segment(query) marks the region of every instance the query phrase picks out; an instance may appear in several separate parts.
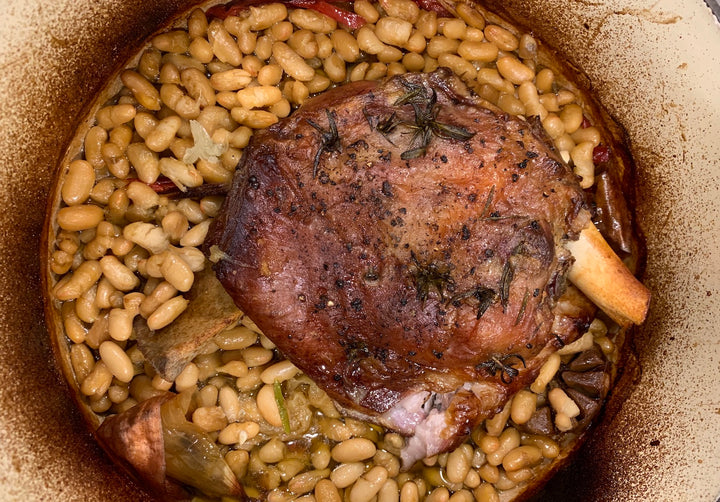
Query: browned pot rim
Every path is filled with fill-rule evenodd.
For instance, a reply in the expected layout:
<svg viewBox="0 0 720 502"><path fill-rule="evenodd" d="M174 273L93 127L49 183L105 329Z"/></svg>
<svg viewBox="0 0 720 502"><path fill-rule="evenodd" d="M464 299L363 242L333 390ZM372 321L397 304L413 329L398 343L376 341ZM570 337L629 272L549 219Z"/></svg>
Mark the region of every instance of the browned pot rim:
<svg viewBox="0 0 720 502"><path fill-rule="evenodd" d="M555 29L542 34L564 52L577 43L574 60L589 76L596 93L628 131L642 177L637 209L648 237L649 259L647 279L653 289L664 293L654 306L648 325L637 334L636 343L644 374L613 418L602 426L603 437L592 441L569 480L582 479L586 492L638 501L652 495L662 500L676 495L710 500L720 492L717 479L720 429L716 373L720 357L714 336L719 326L717 248L707 244L718 242L718 162L712 148L719 116L717 67L719 31L702 1L687 2L680 6L658 4L638 7L625 2L588 5L571 2L507 2L507 8ZM144 497L108 464L76 422L68 429L66 416L77 422L77 414L60 392L56 374L46 367L28 370L35 362L49 359L41 306L36 293L40 286L37 264L37 239L54 166L79 117L89 108L83 96L92 95L114 70L132 52L128 49L145 36L156 19L169 17L181 3L102 2L77 5L74 13L91 12L89 18L66 16L61 1L38 10L39 1L7 1L10 22L0 30L2 67L18 69L0 76L3 109L19 111L5 119L0 147L7 162L2 174L3 195L9 209L2 221L4 233L2 256L9 270L1 293L9 300L2 312L4 375L33 374L25 395L9 387L2 390L0 402L11 404L0 413L0 435L11 448L0 457L10 467L0 484L12 498L34 499L64 493L87 494L86 500L120 500ZM104 38L110 43L94 47L103 62L97 66L87 52L79 51L83 41ZM28 474L41 464L53 482ZM90 471L85 489L72 472ZM42 450L53 458L40 456L37 445L52 445ZM675 440L686 437L694 431L695 442ZM660 486L671 475L674 486ZM70 65L81 69L75 73L68 71Z"/></svg>

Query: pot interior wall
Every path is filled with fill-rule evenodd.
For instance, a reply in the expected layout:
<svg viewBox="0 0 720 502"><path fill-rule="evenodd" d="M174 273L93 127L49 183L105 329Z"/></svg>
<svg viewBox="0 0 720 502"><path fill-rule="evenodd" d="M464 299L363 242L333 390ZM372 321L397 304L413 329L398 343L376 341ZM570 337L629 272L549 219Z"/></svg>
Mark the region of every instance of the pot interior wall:
<svg viewBox="0 0 720 502"><path fill-rule="evenodd" d="M716 155L720 108L719 60L720 30L702 0L646 2L629 0L592 3L563 0L511 0L504 3L583 70L603 103L627 130L640 173L636 209L649 246L646 281L655 294L648 324L634 338L643 374L623 403L615 398L606 421L572 466L552 482L543 498L561 500L683 500L714 500L720 492L720 393L717 374L720 363L720 346L715 335L720 329L720 224L720 167ZM4 2L0 39L0 198L2 202L0 256L4 272L0 287L0 418L0 491L4 500L148 500L147 496L109 462L92 440L56 371L43 318L38 251L46 204L57 163L90 102L105 81L155 27L187 4L177 0L144 1L88 0L65 1L11 0Z"/></svg>
<svg viewBox="0 0 720 502"><path fill-rule="evenodd" d="M149 496L107 459L95 442L71 399L55 365L43 319L43 305L40 281L39 248L47 199L58 162L91 100L121 63L131 57L141 41L187 3L173 0L152 2L134 1L28 2L15 0L3 3L0 30L0 108L5 111L0 115L0 197L2 201L0 259L4 273L0 286L0 376L4 382L0 390L0 500L42 500L47 499L101 501L150 500Z"/></svg>

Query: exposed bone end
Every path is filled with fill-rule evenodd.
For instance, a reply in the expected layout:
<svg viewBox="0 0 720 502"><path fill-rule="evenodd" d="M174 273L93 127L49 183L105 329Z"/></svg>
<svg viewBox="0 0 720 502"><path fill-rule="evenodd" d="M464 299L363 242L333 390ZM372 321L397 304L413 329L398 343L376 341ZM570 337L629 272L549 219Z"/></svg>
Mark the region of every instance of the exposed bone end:
<svg viewBox="0 0 720 502"><path fill-rule="evenodd" d="M633 276L621 260L614 252L591 221L582 231L578 240L567 243L566 247L572 254L575 260L569 272L569 279L589 298L613 320L622 326L643 323L647 314L651 295L649 290Z"/></svg>

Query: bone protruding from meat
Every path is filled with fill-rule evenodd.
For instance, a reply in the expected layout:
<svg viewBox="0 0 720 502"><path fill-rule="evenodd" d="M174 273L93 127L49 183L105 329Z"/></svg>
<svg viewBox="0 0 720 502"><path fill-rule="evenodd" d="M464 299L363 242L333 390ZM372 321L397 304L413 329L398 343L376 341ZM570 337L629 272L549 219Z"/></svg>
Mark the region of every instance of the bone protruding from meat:
<svg viewBox="0 0 720 502"><path fill-rule="evenodd" d="M604 239L593 223L589 223L581 232L578 240L567 243L566 247L572 254L575 260L569 272L569 279L589 298L613 320L622 326L642 323L646 317L651 296L649 291L629 270Z"/></svg>

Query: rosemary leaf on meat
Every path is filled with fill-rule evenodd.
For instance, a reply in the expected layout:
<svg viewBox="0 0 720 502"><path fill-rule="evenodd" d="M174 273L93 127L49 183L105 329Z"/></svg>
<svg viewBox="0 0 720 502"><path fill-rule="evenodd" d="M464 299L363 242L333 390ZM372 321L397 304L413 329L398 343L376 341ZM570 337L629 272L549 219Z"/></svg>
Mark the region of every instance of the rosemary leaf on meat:
<svg viewBox="0 0 720 502"><path fill-rule="evenodd" d="M454 295L449 302L457 306L463 302L468 303L471 301L476 302L476 307L477 311L476 318L478 321L497 298L496 291L481 285L476 286L476 287L464 292Z"/></svg>
<svg viewBox="0 0 720 502"><path fill-rule="evenodd" d="M510 285L512 281L514 274L514 268L509 259L504 264L502 273L500 281L500 296L501 304L503 308L504 313L508 304L510 290Z"/></svg>
<svg viewBox="0 0 720 502"><path fill-rule="evenodd" d="M461 127L448 124L437 121L437 116L439 112L439 107L437 104L437 94L433 88L423 109L417 102L413 101L409 102L413 109L415 117L415 122L405 124L415 131L410 145L417 145L400 155L402 159L406 160L424 155L429 144L433 136L445 139L464 141L473 137L475 133L469 131Z"/></svg>
<svg viewBox="0 0 720 502"><path fill-rule="evenodd" d="M524 240L514 247L507 259L504 265L500 281L500 298L503 309L503 313L505 313L509 298L510 292L510 285L514 277L515 270L512 262L512 258L520 254L524 253L526 249ZM526 296L528 293L526 290Z"/></svg>
<svg viewBox="0 0 720 502"><path fill-rule="evenodd" d="M417 293L417 298L424 303L433 290L439 295L441 301L444 301L445 293L454 289L455 284L450 272L449 266L432 262L421 264L412 250L411 253L411 258L414 266L412 271Z"/></svg>
<svg viewBox="0 0 720 502"><path fill-rule="evenodd" d="M489 210L493 200L496 188L496 184L493 184L488 194L487 198L480 216L481 219L484 219Z"/></svg>
<svg viewBox="0 0 720 502"><path fill-rule="evenodd" d="M390 137L390 135L402 122L397 117L397 113L393 112L390 116L384 119L379 119L381 118L371 116L366 107L363 107L363 114L371 129L374 129L380 133L388 142L394 146L396 146Z"/></svg>
<svg viewBox="0 0 720 502"><path fill-rule="evenodd" d="M518 315L515 321L514 325L519 325L522 320L524 316L526 310L530 295L530 291L526 288L525 292Z"/></svg>
<svg viewBox="0 0 720 502"><path fill-rule="evenodd" d="M521 355L513 353L501 356L492 356L489 360L479 364L475 368L479 370L484 368L491 376L495 376L499 371L501 380L505 385L510 384L519 373L519 369L512 366L508 361L514 359L525 367L527 366L524 359Z"/></svg>
<svg viewBox="0 0 720 502"><path fill-rule="evenodd" d="M389 134L401 123L396 117L396 112L393 112L391 116L386 119L379 121L375 129L382 134L390 143L394 145L394 143L389 138Z"/></svg>
<svg viewBox="0 0 720 502"><path fill-rule="evenodd" d="M398 98L393 104L395 106L400 106L411 103L421 104L428 99L428 95L427 90L424 86L410 82L404 79L399 79L400 84L408 91Z"/></svg>
<svg viewBox="0 0 720 502"><path fill-rule="evenodd" d="M336 124L336 112L325 109L328 120L328 129L325 129L314 121L310 119L306 119L308 123L320 133L320 145L314 158L313 167L313 178L316 178L319 166L320 158L323 152L339 152L342 147Z"/></svg>
<svg viewBox="0 0 720 502"><path fill-rule="evenodd" d="M428 89L424 86L401 79L399 81L407 91L394 102L394 106L410 105L413 109L414 115L414 121L402 121L397 118L396 112L384 119L377 119L377 123L373 126L366 110L364 112L369 124L393 144L388 135L400 125L410 129L413 133L409 148L401 154L401 159L408 160L424 156L433 137L459 141L465 141L473 137L475 133L458 126L438 121L437 117L440 110L437 100L437 92L433 89Z"/></svg>

